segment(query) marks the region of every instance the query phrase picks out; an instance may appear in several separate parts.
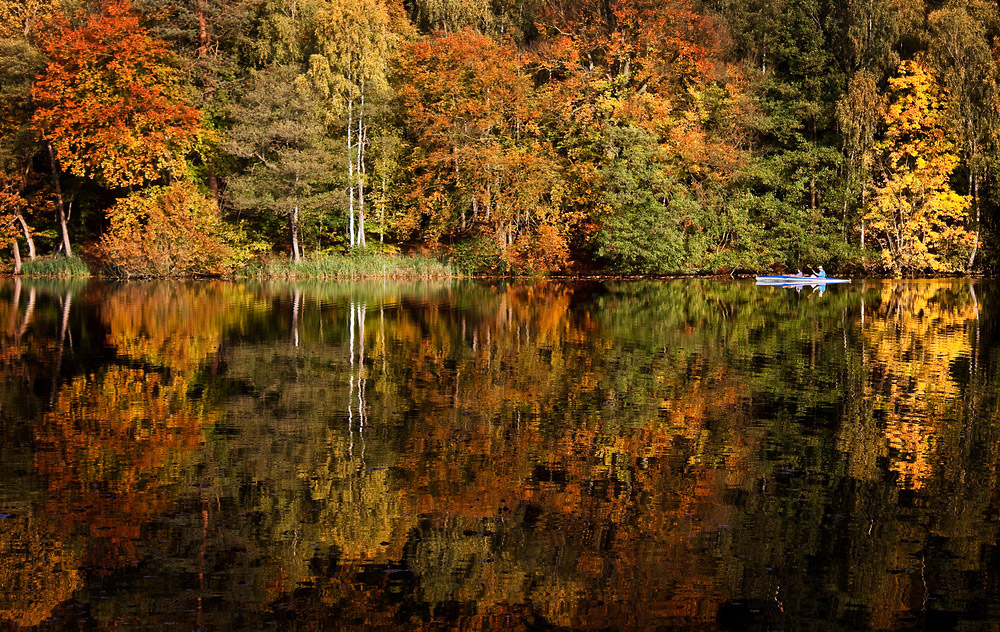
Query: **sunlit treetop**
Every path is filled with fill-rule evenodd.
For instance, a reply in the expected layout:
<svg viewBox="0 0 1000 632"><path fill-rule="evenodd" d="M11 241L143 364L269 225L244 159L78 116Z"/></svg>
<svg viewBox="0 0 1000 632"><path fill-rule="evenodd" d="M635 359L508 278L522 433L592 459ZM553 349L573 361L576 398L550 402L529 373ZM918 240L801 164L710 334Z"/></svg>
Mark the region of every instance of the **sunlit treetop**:
<svg viewBox="0 0 1000 632"><path fill-rule="evenodd" d="M40 28L47 22L58 9L59 0L0 0L0 38L29 37L37 33Z"/></svg>
<svg viewBox="0 0 1000 632"><path fill-rule="evenodd" d="M79 176L95 178L111 187L130 187L178 176L186 170L186 158L206 135L201 126L199 111L185 103L175 59L164 43L152 38L132 13L128 2L113 2L98 14L80 16L85 24L76 28L61 17L57 18L42 48L50 60L45 72L40 75L32 93L38 108L33 119L35 128L53 145L64 169Z"/></svg>

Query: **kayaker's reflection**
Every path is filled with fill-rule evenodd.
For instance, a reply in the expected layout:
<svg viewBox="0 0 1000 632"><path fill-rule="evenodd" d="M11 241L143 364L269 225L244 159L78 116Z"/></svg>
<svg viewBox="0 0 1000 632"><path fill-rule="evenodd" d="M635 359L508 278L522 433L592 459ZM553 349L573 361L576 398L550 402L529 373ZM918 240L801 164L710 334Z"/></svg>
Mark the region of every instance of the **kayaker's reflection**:
<svg viewBox="0 0 1000 632"><path fill-rule="evenodd" d="M820 298L822 297L824 293L826 288L825 284L819 284L815 285L811 285L811 291L807 294L807 298L811 297L814 293L818 293L817 297ZM807 286L803 284L795 286L795 291L799 294L801 294L802 289Z"/></svg>

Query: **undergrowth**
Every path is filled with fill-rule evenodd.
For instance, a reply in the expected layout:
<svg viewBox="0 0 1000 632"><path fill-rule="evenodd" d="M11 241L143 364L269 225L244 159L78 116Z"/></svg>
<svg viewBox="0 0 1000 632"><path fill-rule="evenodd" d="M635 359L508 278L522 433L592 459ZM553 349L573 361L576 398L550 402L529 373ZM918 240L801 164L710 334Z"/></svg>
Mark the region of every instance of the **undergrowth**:
<svg viewBox="0 0 1000 632"><path fill-rule="evenodd" d="M34 260L25 260L22 265L22 272L23 276L44 277L91 277L91 271L85 262L77 257L65 257L56 255L56 256L41 257Z"/></svg>
<svg viewBox="0 0 1000 632"><path fill-rule="evenodd" d="M234 276L246 278L294 278L298 279L319 278L427 278L456 276L456 271L452 266L430 257L415 255L396 255L367 251L363 251L346 255L326 254L308 258L296 263L286 259L274 259L249 265Z"/></svg>

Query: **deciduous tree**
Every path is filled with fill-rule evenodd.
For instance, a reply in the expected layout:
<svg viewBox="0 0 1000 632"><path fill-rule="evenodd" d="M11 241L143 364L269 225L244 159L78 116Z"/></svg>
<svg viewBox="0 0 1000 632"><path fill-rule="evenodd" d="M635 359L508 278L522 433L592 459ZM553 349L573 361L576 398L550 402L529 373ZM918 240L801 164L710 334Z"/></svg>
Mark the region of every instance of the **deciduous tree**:
<svg viewBox="0 0 1000 632"><path fill-rule="evenodd" d="M318 13L316 33L320 53L310 58L310 76L331 103L333 112L344 115L343 121L346 143L348 208L348 236L350 246L366 246L365 186L368 162L366 158L371 133L371 127L376 109L385 105L389 96L388 78L391 65L408 26L399 4L384 0L325 0ZM357 217L355 222L355 197L357 201Z"/></svg>
<svg viewBox="0 0 1000 632"><path fill-rule="evenodd" d="M569 225L560 203L563 193L552 149L540 134L530 81L520 70L516 51L467 30L456 34L439 36L411 45L402 57L399 96L410 127L413 148L409 161L414 172L410 195L413 212L408 219L411 229L419 228L428 241L484 235L494 242L504 266L526 263L547 268L560 267L567 257L565 236Z"/></svg>
<svg viewBox="0 0 1000 632"><path fill-rule="evenodd" d="M884 114L885 96L879 91L876 76L866 70L860 70L851 79L846 93L837 104L837 115L843 140L846 162L845 186L857 193L862 211L860 225L860 248L866 248L866 226L863 217L870 190L874 163L876 158L876 134ZM843 228L845 235L851 221L847 214L851 195L844 194L844 205Z"/></svg>
<svg viewBox="0 0 1000 632"><path fill-rule="evenodd" d="M59 0L0 0L0 38L23 38L27 39L37 34L40 28L59 11Z"/></svg>
<svg viewBox="0 0 1000 632"><path fill-rule="evenodd" d="M969 257L968 266L972 266L978 253L981 222L980 184L986 175L990 155L995 150L1000 132L1000 86L997 81L998 68L993 49L995 40L1000 30L1000 14L995 3L974 1L970 2L952 2L929 15L931 46L931 58L943 81L949 96L946 109L947 123L953 130L964 159L964 166L968 173L968 194L971 198L973 226L976 240Z"/></svg>
<svg viewBox="0 0 1000 632"><path fill-rule="evenodd" d="M905 61L900 66L898 76L890 80L890 102L883 119L885 126L884 140L877 146L881 156L876 188L866 216L881 245L885 265L898 273L928 270L938 272L964 269L967 262L962 260L974 245L974 236L963 226L969 207L969 198L958 194L951 187L949 178L959 161L954 139L945 128L946 91L940 86L928 66L918 61Z"/></svg>
<svg viewBox="0 0 1000 632"><path fill-rule="evenodd" d="M107 211L110 227L99 244L107 265L121 277L160 277L219 274L229 270L240 260L233 233L221 220L215 203L196 191L192 184L181 181L162 187L156 186L132 194L120 200Z"/></svg>
<svg viewBox="0 0 1000 632"><path fill-rule="evenodd" d="M49 64L32 91L37 107L34 117L35 127L51 145L62 167L76 175L96 179L110 188L130 187L184 174L187 167L186 159L205 136L198 111L186 104L174 58L164 43L152 38L131 12L127 1L109 4L103 12L86 16L84 26L76 27L64 21L57 26L42 48L49 58Z"/></svg>

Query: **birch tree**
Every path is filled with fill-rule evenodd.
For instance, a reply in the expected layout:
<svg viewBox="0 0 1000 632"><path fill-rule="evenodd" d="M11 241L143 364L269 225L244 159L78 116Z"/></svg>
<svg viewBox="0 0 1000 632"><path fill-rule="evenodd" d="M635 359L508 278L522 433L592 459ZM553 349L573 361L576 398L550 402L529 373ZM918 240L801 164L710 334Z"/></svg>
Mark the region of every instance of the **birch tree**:
<svg viewBox="0 0 1000 632"><path fill-rule="evenodd" d="M848 85L848 90L837 105L837 113L838 121L844 141L844 149L846 156L846 185L857 190L862 210L867 205L876 153L875 137L885 106L885 97L879 92L875 76L867 70L861 70L854 75ZM863 250L866 246L867 226L863 216L860 219L860 246ZM843 223L845 235L849 224L848 213L848 202L849 196L845 195Z"/></svg>
<svg viewBox="0 0 1000 632"><path fill-rule="evenodd" d="M1000 23L996 3L974 2L950 2L929 16L932 61L941 76L949 94L946 110L947 122L954 132L965 159L968 176L968 194L971 199L971 225L975 232L975 244L969 257L968 266L972 267L978 254L981 222L980 184L986 174L988 161L1000 127L1000 89L996 80L998 69L991 46Z"/></svg>
<svg viewBox="0 0 1000 632"><path fill-rule="evenodd" d="M408 26L400 9L378 0L326 0L318 14L316 35L321 52L310 59L310 76L334 105L334 111L342 114L346 157L348 211L347 216L348 243L352 248L366 246L366 218L365 193L367 170L367 151L372 133L373 112L388 99L389 91L388 77L391 61Z"/></svg>

